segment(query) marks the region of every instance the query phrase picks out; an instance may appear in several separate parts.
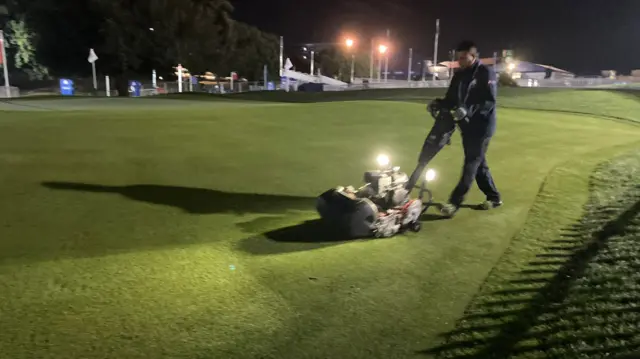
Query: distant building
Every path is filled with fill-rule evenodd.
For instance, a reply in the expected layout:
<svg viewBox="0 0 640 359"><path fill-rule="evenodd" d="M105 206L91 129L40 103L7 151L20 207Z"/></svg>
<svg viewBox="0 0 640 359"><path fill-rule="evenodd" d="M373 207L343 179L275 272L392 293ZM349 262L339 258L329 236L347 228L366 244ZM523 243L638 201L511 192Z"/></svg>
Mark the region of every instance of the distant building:
<svg viewBox="0 0 640 359"><path fill-rule="evenodd" d="M574 78L576 75L568 71L551 66L533 63L532 62L512 60L513 61L503 61L499 58L481 58L480 60L484 65L493 66L498 73L506 72L512 74L513 79L533 79L537 80L546 79L551 79ZM458 61L447 61L439 63L439 65L455 69L459 67Z"/></svg>
<svg viewBox="0 0 640 359"><path fill-rule="evenodd" d="M318 52L324 50L338 47L339 44L335 42L319 42L317 43L308 43L300 44L296 45L300 53L307 54L311 52L312 51Z"/></svg>

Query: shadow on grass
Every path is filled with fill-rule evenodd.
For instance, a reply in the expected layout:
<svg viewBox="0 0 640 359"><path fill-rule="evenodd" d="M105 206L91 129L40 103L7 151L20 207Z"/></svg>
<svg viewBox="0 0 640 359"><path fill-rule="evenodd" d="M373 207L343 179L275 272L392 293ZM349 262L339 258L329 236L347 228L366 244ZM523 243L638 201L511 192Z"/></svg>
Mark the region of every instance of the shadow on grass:
<svg viewBox="0 0 640 359"><path fill-rule="evenodd" d="M303 251L313 250L355 241L377 240L372 238L352 238L346 235L342 232L330 227L319 219L315 219L298 224L284 227L265 232L259 235L250 237L243 240L238 244L238 249L254 255L261 255L280 254ZM262 225L272 217L262 217L249 222L238 224L243 229L249 231ZM448 217L435 214L426 213L421 216L420 221L424 223L448 219ZM282 216L274 220L282 220ZM257 221L258 225L254 225Z"/></svg>
<svg viewBox="0 0 640 359"><path fill-rule="evenodd" d="M593 208L580 223L567 229L567 236L546 247L545 251L514 277L503 285L501 289L486 293L478 297L454 330L445 335L447 343L439 347L419 352L426 355L434 355L440 358L509 358L517 356L571 358L585 357L594 358L624 356L631 359L635 351L640 350L640 253L640 243L636 243L640 230L640 201L636 196L635 203L619 208L612 217L612 207Z"/></svg>
<svg viewBox="0 0 640 359"><path fill-rule="evenodd" d="M207 189L156 185L143 185L113 186L67 182L44 182L43 186L52 190L104 194L112 194L121 196L134 201L177 208L194 215L201 215L223 213L246 214L262 214L267 215L236 225L246 232L260 233L265 229L287 221L286 213L292 210L296 211L315 212L315 198L260 194L232 193ZM317 219L299 224L272 230L241 240L237 247L243 251L257 255L296 252L316 249L354 240L333 229L329 228ZM446 218L437 215L425 214L421 219L425 221L434 221Z"/></svg>
<svg viewBox="0 0 640 359"><path fill-rule="evenodd" d="M67 229L66 233L56 233L53 239L43 241L42 236L48 235L20 237L20 232L15 232L3 245L0 251L0 265L5 261L20 262L36 262L67 258L85 258L136 251L170 247L182 247L199 243L226 240L226 236L200 236L187 233L177 236L175 231L168 233L157 233L155 226L159 219L153 218L154 212L140 213L140 218L127 218L125 228L134 229L137 221L141 221L145 229L143 233L128 235L118 223L104 223L104 218L92 218L92 222ZM266 218L286 218L293 213L311 213L315 207L315 198L247 193L232 193L207 189L172 186L149 185L110 186L104 185L67 182L45 182L41 185L51 190L75 193L85 196L114 196L155 206L164 206L180 210L192 216L213 214L262 215ZM273 223L255 223L254 230L261 232L268 228L273 228ZM86 209L79 207L66 217L81 216ZM127 202L117 201L112 206L126 206ZM109 208L117 213L119 209ZM166 214L161 218L167 218Z"/></svg>
<svg viewBox="0 0 640 359"><path fill-rule="evenodd" d="M154 204L175 207L192 214L204 214L227 213L247 214L248 213L265 214L282 213L288 210L314 210L315 198L260 194L223 192L209 189L156 185L111 186L91 184L64 182L44 182L43 186L55 190L72 191L94 193L104 193L120 195L132 200Z"/></svg>
<svg viewBox="0 0 640 359"><path fill-rule="evenodd" d="M265 232L260 235L254 236L242 240L237 244L238 249L253 255L263 255L282 254L320 249L345 243L356 239L349 238L342 233L326 226L326 224L319 220L310 220L302 223Z"/></svg>

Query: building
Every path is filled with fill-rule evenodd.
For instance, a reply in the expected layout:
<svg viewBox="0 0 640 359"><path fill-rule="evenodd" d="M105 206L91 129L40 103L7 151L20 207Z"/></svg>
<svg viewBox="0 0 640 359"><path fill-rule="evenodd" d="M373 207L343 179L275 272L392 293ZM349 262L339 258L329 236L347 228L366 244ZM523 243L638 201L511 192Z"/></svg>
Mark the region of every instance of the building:
<svg viewBox="0 0 640 359"><path fill-rule="evenodd" d="M496 67L496 71L501 73L506 72L511 74L513 79L532 79L536 80L551 79L561 79L574 78L575 74L565 70L548 65L537 64L535 63L523 61L514 61L509 63L498 63Z"/></svg>
<svg viewBox="0 0 640 359"><path fill-rule="evenodd" d="M299 44L295 46L298 47L300 52L304 53L308 53L312 51L318 52L324 50L337 47L339 44L335 42L320 42L316 43L309 43Z"/></svg>
<svg viewBox="0 0 640 359"><path fill-rule="evenodd" d="M554 67L549 65L545 65L524 61L510 60L512 61L503 61L499 58L480 58L482 63L489 66L494 66L497 73L510 73L514 79L532 79L536 80L549 79L559 79L574 78L575 74L565 70ZM455 69L459 67L458 61L447 61L439 63L439 65L449 68Z"/></svg>

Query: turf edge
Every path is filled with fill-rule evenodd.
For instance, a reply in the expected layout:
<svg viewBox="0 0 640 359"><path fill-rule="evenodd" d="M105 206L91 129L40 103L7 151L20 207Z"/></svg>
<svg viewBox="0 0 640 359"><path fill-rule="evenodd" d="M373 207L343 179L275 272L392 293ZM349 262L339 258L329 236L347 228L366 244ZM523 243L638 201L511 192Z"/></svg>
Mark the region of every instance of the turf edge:
<svg viewBox="0 0 640 359"><path fill-rule="evenodd" d="M549 279L544 277L544 266L540 271L540 281L530 281L520 292L502 293L503 286L519 273L526 269L547 247L565 236L568 229L580 220L589 201L592 175L599 166L613 159L640 147L640 142L596 151L568 161L554 167L543 182L522 228L512 239L509 247L497 262L466 309L462 319L458 320L453 330L443 335L444 344L434 348L428 348L420 353L441 358L503 358L510 357L509 353L518 352L518 348L505 348L505 335L517 330L523 319L517 316L529 303L526 297L538 292ZM541 258L540 265L549 264L549 268L546 273L556 274L558 268L552 259L546 262ZM491 313L499 313L499 326L495 322L496 317ZM500 295L499 301L491 298L496 292ZM504 302L504 294L508 294L511 299ZM492 325L479 326L483 321ZM511 317L503 314L513 312Z"/></svg>

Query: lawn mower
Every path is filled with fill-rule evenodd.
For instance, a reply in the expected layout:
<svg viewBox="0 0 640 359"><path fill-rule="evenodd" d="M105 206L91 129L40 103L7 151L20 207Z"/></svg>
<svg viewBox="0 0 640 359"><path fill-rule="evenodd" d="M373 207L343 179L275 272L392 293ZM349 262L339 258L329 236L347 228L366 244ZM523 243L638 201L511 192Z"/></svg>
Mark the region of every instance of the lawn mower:
<svg viewBox="0 0 640 359"><path fill-rule="evenodd" d="M345 234L350 238L383 237L390 237L398 233L410 230L416 232L421 230L420 217L432 203L433 197L431 192L427 187L427 183L435 178L435 170L429 169L421 186L418 198L410 199L410 191L405 187L409 179L405 173L401 172L399 167L391 167L389 157L381 154L377 159L380 169L365 172L364 177L365 185L357 189L351 186L345 187L341 186L327 191L318 197L316 208L322 219L329 226Z"/></svg>
<svg viewBox="0 0 640 359"><path fill-rule="evenodd" d="M453 109L447 108L442 100L435 100L428 105L427 110L435 120L435 122L424 143L418 161L418 165L409 178L399 167L391 167L389 157L381 154L378 158L379 170L365 172L364 177L365 185L357 189L351 186L335 188L327 191L318 197L316 207L321 219L334 229L344 233L351 238L376 237L388 237L407 230L417 232L421 230L420 217L434 201L431 192L426 185L435 178L436 172L431 169L427 170L417 199L411 199L410 194L416 186L428 164L444 146L449 145L457 124L464 114L452 113Z"/></svg>

